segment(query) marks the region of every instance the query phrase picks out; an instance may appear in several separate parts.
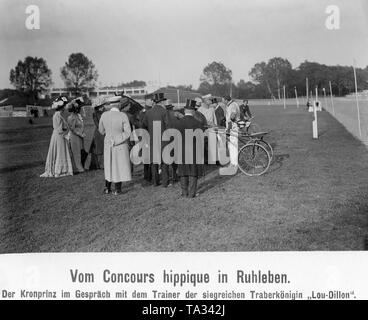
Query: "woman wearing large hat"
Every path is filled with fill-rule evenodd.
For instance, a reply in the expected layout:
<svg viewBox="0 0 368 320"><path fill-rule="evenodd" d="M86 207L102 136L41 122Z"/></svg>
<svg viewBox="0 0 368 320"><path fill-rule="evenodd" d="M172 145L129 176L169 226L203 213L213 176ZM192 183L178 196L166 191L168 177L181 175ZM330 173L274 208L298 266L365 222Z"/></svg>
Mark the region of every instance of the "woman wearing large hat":
<svg viewBox="0 0 368 320"><path fill-rule="evenodd" d="M53 118L53 132L51 138L45 166L45 171L40 177L60 177L64 176L73 175L73 169L72 164L69 144L68 139L68 130L69 132L67 121L63 118L63 113L68 102L67 97L62 96L53 101L52 107L55 111Z"/></svg>
<svg viewBox="0 0 368 320"><path fill-rule="evenodd" d="M71 113L67 119L69 128L69 137L72 154L73 172L76 173L80 173L84 172L84 166L85 158L83 154L83 160L82 158L82 153L86 153L84 149L84 140L85 136L84 129L84 122L82 117L80 113L83 103L83 98L78 98L73 100L69 103L68 110Z"/></svg>
<svg viewBox="0 0 368 320"><path fill-rule="evenodd" d="M93 135L93 139L90 146L89 152L91 155L91 160L89 170L96 170L104 168L104 160L103 156L104 150L104 136L100 133L98 129L100 120L102 115L105 111L105 107L106 99L102 96L103 97L98 97L93 100L92 105L94 109L93 115L92 115L95 127L94 133Z"/></svg>

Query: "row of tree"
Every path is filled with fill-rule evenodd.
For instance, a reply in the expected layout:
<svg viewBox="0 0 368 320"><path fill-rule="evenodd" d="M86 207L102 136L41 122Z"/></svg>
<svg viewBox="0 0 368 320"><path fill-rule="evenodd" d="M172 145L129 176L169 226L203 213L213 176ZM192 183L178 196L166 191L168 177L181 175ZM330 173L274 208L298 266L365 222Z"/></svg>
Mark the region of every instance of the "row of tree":
<svg viewBox="0 0 368 320"><path fill-rule="evenodd" d="M320 91L324 88L329 91L329 84L331 80L333 95L342 96L353 92L355 88L354 76L352 67L340 66L329 66L313 62L304 61L295 70L289 60L278 57L274 57L267 62L256 63L249 73L251 80L247 82L242 79L236 84L232 80L232 71L221 62L214 61L205 67L200 78L200 84L197 91L203 94L210 93L217 96L229 94L236 98L263 98L282 99L284 85L286 89L286 97L295 97L295 88L300 95L306 95L306 77L309 81L309 87L312 91L317 85ZM15 68L10 70L10 81L19 92L31 97L36 101L39 94L46 91L52 83L52 73L44 59L35 57L26 57L23 61L19 61ZM76 95L93 88L96 84L98 77L98 73L93 62L82 53L72 53L65 64L59 71L66 88ZM357 69L358 90L368 89L368 66L364 69ZM126 83L120 83L119 87L137 87L146 85L145 81L136 80ZM194 91L192 86L181 85L174 88L185 90Z"/></svg>
<svg viewBox="0 0 368 320"><path fill-rule="evenodd" d="M231 94L237 98L264 98L281 99L283 96L283 91L284 85L286 90L286 97L295 97L295 88L300 95L306 95L306 81L307 77L310 90L313 90L317 86L321 92L324 88L329 91L329 82L331 81L333 94L337 96L342 96L351 93L355 90L355 85L353 68L344 66L329 66L313 62L304 61L300 66L294 69L288 60L279 57L275 57L266 62L256 63L249 73L251 81L246 82L242 79L235 85L232 80L232 71L224 66L222 62L212 62L205 67L201 76L198 91L202 93L210 93L217 95ZM357 74L358 90L364 90L368 89L368 66L364 69L356 69Z"/></svg>
<svg viewBox="0 0 368 320"><path fill-rule="evenodd" d="M48 67L47 62L42 58L28 56L22 61L18 61L17 65L10 72L10 81L17 91L31 98L32 100L37 101L39 94L46 91L52 83L52 72ZM84 91L94 87L98 77L98 73L93 62L81 53L72 53L69 57L65 64L60 70L60 75L64 82L65 86L68 90L72 91L74 95L77 95Z"/></svg>

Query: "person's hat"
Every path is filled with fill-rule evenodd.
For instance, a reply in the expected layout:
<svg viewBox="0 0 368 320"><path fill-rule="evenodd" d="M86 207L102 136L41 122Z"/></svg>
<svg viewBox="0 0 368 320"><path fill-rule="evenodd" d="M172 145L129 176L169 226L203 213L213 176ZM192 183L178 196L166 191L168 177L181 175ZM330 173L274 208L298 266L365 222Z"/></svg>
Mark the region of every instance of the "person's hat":
<svg viewBox="0 0 368 320"><path fill-rule="evenodd" d="M196 101L196 105L199 106L201 106L202 102L202 99L198 97L197 98L196 97L194 101Z"/></svg>
<svg viewBox="0 0 368 320"><path fill-rule="evenodd" d="M174 106L169 98L168 100L167 98L165 105L165 106L167 110L171 110L175 107Z"/></svg>
<svg viewBox="0 0 368 320"><path fill-rule="evenodd" d="M197 101L195 100L187 99L186 104L187 105L183 108L191 110L195 110L196 108Z"/></svg>
<svg viewBox="0 0 368 320"><path fill-rule="evenodd" d="M130 101L128 97L122 97L120 98L120 102L122 106L122 108L123 108L129 105Z"/></svg>
<svg viewBox="0 0 368 320"><path fill-rule="evenodd" d="M85 102L84 101L83 97L78 97L73 100L74 101L79 105L77 106L83 106Z"/></svg>
<svg viewBox="0 0 368 320"><path fill-rule="evenodd" d="M111 96L106 98L106 103L112 104L119 103L121 99L121 96Z"/></svg>
<svg viewBox="0 0 368 320"><path fill-rule="evenodd" d="M152 99L155 103L159 103L159 102L167 100L164 96L164 93L155 93L153 99Z"/></svg>
<svg viewBox="0 0 368 320"><path fill-rule="evenodd" d="M84 103L83 97L78 97L74 99L68 103L68 107L67 108L69 112L73 112L77 109L75 108L81 107L85 104Z"/></svg>
<svg viewBox="0 0 368 320"><path fill-rule="evenodd" d="M105 97L103 96L99 96L101 97L96 97L92 102L92 106L93 108L97 108L104 105L106 102Z"/></svg>
<svg viewBox="0 0 368 320"><path fill-rule="evenodd" d="M51 108L54 109L56 109L67 105L68 103L68 99L64 96L58 96L60 97L56 98L52 104Z"/></svg>
<svg viewBox="0 0 368 320"><path fill-rule="evenodd" d="M213 96L211 94L208 94L201 97L204 99L209 99Z"/></svg>

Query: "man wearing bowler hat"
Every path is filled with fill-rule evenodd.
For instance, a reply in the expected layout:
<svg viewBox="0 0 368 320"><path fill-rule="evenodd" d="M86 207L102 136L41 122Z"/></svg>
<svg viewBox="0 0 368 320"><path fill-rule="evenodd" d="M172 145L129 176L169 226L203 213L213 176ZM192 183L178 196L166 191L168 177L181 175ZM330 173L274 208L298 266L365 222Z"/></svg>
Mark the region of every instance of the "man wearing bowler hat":
<svg viewBox="0 0 368 320"><path fill-rule="evenodd" d="M155 93L153 99L153 107L145 112L143 123L143 127L147 129L149 133L150 137L150 160L152 176L152 182L154 186L160 185L159 171L159 167L161 164L162 184L163 187L167 187L169 183L169 172L167 164L163 163L162 158L162 151L165 145L162 140L162 134L168 127L168 121L167 112L165 107L165 103L166 99L163 93Z"/></svg>
<svg viewBox="0 0 368 320"><path fill-rule="evenodd" d="M180 131L182 139L182 160L178 166L178 171L180 178L182 192L182 196L185 197L193 198L197 196L197 185L198 177L202 176L204 171L203 165L204 161L203 156L203 140L199 139L186 140L186 130L191 130L195 131L197 129L204 130L203 124L194 117L196 110L196 101L188 99L184 110L185 116L177 122L177 129ZM186 162L186 153L188 157L188 153L192 153L192 161ZM201 150L201 154L197 154L197 150Z"/></svg>

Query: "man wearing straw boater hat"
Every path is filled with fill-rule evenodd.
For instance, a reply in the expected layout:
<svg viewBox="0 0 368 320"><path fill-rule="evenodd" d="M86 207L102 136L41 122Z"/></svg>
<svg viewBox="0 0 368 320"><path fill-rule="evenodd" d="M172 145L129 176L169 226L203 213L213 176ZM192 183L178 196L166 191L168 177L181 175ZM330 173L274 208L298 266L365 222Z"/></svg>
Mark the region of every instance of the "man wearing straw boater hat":
<svg viewBox="0 0 368 320"><path fill-rule="evenodd" d="M107 99L106 102L106 107L109 111L104 112L101 117L99 124L99 132L103 135L105 135L104 142L104 162L105 184L104 194L108 194L112 192L111 186L113 182L115 185L114 195L118 195L122 193L122 183L132 180L130 158L128 143L131 133L131 129L128 117L125 113L121 112L120 96L115 96Z"/></svg>
<svg viewBox="0 0 368 320"><path fill-rule="evenodd" d="M199 139L186 140L186 135L185 134L186 130L191 130L195 131L197 129L204 130L203 124L194 117L196 110L196 101L188 99L184 110L185 116L177 122L177 129L180 131L182 139L182 160L178 166L178 173L180 177L181 188L183 197L193 198L197 196L197 185L198 177L202 176L204 171L203 165L204 161L203 156L203 140ZM186 163L186 154L189 159L191 158L188 152L192 154L192 161ZM197 154L196 150L201 150L201 154Z"/></svg>
<svg viewBox="0 0 368 320"><path fill-rule="evenodd" d="M143 123L143 127L147 129L149 133L150 137L150 160L152 176L152 182L154 186L160 185L159 168L161 164L162 183L162 187L168 187L169 183L169 169L167 164L162 161L162 151L165 145L162 141L162 133L168 128L168 124L167 111L165 105L166 98L164 97L164 93L156 93L153 97L153 107L145 112Z"/></svg>

